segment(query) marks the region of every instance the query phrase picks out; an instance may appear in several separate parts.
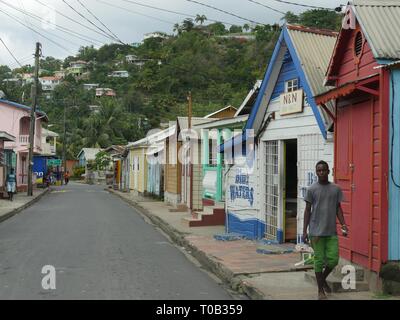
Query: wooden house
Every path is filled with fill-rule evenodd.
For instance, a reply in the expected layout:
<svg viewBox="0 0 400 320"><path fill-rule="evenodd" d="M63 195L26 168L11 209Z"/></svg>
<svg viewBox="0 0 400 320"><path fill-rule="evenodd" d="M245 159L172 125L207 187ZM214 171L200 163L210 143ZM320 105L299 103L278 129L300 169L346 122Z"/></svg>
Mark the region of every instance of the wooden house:
<svg viewBox="0 0 400 320"><path fill-rule="evenodd" d="M335 87L328 92L317 97L316 101L323 107L330 101L335 101L336 109L333 118L335 122L335 181L344 190L345 200L342 206L346 222L349 227L349 237L339 237L340 255L344 260L376 272L388 261L400 259L400 216L399 151L399 110L398 105L399 75L397 63L400 59L400 2L391 0L379 1L356 0L348 3L340 33L326 75L326 84Z"/></svg>

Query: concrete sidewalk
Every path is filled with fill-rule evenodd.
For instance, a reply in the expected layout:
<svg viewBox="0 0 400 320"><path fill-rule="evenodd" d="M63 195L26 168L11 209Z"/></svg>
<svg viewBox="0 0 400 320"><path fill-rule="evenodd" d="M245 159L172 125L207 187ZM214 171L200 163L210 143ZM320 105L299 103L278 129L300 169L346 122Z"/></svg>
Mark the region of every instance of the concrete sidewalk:
<svg viewBox="0 0 400 320"><path fill-rule="evenodd" d="M137 209L155 225L161 229L177 244L182 247L199 261L203 267L215 274L233 289L248 296L252 299L285 300L316 300L317 296L316 286L306 281L304 274L309 267L297 268L293 265L301 260L300 253L268 254L261 254L256 252L260 242L241 239L233 241L224 241L216 240L214 236L225 232L224 226L204 227L189 227L182 222L182 218L188 215L186 213L169 211L172 207L162 202L129 193L124 193L110 189L106 190L116 195ZM346 292L344 293L334 293L328 297L332 300L361 300L380 299L371 292Z"/></svg>
<svg viewBox="0 0 400 320"><path fill-rule="evenodd" d="M31 205L37 201L48 192L48 189L33 189L33 197L28 197L26 192L20 192L14 195L13 201L9 201L8 199L0 199L0 222L1 222L17 214Z"/></svg>

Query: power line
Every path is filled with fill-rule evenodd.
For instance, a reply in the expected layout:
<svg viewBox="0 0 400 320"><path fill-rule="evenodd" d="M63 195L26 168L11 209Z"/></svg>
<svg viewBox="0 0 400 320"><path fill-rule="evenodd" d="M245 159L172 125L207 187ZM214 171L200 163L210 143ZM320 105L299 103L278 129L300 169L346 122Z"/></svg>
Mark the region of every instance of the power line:
<svg viewBox="0 0 400 320"><path fill-rule="evenodd" d="M230 12L220 9L210 5L206 4L193 0L186 0L186 1L198 4L202 6L204 6L218 11L235 17L249 22L261 25L265 25L265 24L257 22L253 20L245 18Z"/></svg>
<svg viewBox="0 0 400 320"><path fill-rule="evenodd" d="M83 36L80 34L72 30L58 25L49 21L45 22L49 25L53 25L61 31L70 35L71 35L80 39L91 43L97 45L97 43L103 44L103 43L95 39L89 37ZM0 0L0 2L19 12L32 18L40 22L44 22L45 20L44 20L40 17L32 13L25 10L23 11L20 9L10 4L5 2L2 0ZM71 43L77 46L79 46L78 44L70 42ZM33 25L31 22L30 24L35 27L38 28L38 27ZM67 41L69 40L66 40L62 38L63 40Z"/></svg>
<svg viewBox="0 0 400 320"><path fill-rule="evenodd" d="M118 39L117 39L112 36L111 36L105 31L101 28L99 27L86 17L78 11L68 3L67 4L66 0L62 0L68 7L80 16L87 21L92 25L98 29L106 35L111 39L115 41L117 40L118 42Z"/></svg>
<svg viewBox="0 0 400 320"><path fill-rule="evenodd" d="M79 0L77 0L78 3L89 12L89 14L93 16L96 20L110 32L120 43L124 44L117 35L110 30L100 19Z"/></svg>
<svg viewBox="0 0 400 320"><path fill-rule="evenodd" d="M273 1L281 3L289 4L290 5L299 6L303 7L317 9L330 10L334 10L336 9L322 7L310 5L298 3L292 2L281 0L271 0Z"/></svg>
<svg viewBox="0 0 400 320"><path fill-rule="evenodd" d="M71 41L60 36L52 33L48 31L47 32L48 34L53 36L62 40L70 43L74 45L79 47L80 45ZM32 27L35 27L36 29L40 29L41 28L31 23ZM0 0L0 2L8 5L7 3L6 3L2 0ZM14 9L18 11L20 9ZM9 5L9 6L13 7L11 5ZM33 30L32 28L30 29ZM15 15L14 17L16 17Z"/></svg>
<svg viewBox="0 0 400 320"><path fill-rule="evenodd" d="M196 18L196 16L191 14L175 11L170 10L159 7L157 7L141 3L135 1L127 0L122 0L122 1L140 6L149 8L160 11L164 12L171 13L188 17ZM220 22L229 25L234 25L234 24L218 20L210 19L207 18L208 21L216 22ZM98 1L100 0L96 0Z"/></svg>
<svg viewBox="0 0 400 320"><path fill-rule="evenodd" d="M1 37L0 40L4 46L13 58L20 66L21 68L22 66L22 65L18 60L7 46Z"/></svg>
<svg viewBox="0 0 400 320"><path fill-rule="evenodd" d="M249 0L248 1L259 5L274 11L279 13L285 15L285 14L286 13L281 11L266 5L258 2L257 1Z"/></svg>
<svg viewBox="0 0 400 320"><path fill-rule="evenodd" d="M174 25L174 22L168 21L152 16L141 13L134 11L131 10L123 7L118 6L114 4L109 3L101 0L96 0L99 2L108 5L112 7L121 9L121 10L129 12L135 14L150 18L151 19L157 20L161 22L168 23L166 24Z"/></svg>
<svg viewBox="0 0 400 320"><path fill-rule="evenodd" d="M19 20L14 16L8 12L7 12L2 9L0 9L0 12L4 13L7 17L12 17L13 19L14 20L27 28L38 34L44 38L48 40L59 47L63 49L69 53L73 54L70 50L63 46L58 43L50 38L49 38L41 33L28 26Z"/></svg>
<svg viewBox="0 0 400 320"><path fill-rule="evenodd" d="M20 6L25 13L26 10L22 0L19 0L19 1ZM26 17L24 18L26 19L24 19L27 24L31 24L29 19ZM33 36L33 33L32 34Z"/></svg>
<svg viewBox="0 0 400 320"><path fill-rule="evenodd" d="M88 26L87 26L76 20L55 9L42 2L38 0L33 0L35 1L43 6L49 8L47 9L53 10L60 15L69 20L83 27L100 35L109 39L116 40L108 35L106 35Z"/></svg>

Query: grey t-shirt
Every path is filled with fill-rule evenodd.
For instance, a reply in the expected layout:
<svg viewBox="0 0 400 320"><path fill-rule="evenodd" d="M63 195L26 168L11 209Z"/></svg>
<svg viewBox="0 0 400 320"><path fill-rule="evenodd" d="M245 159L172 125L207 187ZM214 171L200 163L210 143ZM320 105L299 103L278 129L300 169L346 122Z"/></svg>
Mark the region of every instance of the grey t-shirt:
<svg viewBox="0 0 400 320"><path fill-rule="evenodd" d="M320 184L319 182L315 182L309 187L307 189L306 195L304 199L307 202L311 203L311 213L309 227L309 232L310 236L333 236L337 234L336 229L336 216L338 207L343 198L343 194L339 186L330 182L327 184Z"/></svg>

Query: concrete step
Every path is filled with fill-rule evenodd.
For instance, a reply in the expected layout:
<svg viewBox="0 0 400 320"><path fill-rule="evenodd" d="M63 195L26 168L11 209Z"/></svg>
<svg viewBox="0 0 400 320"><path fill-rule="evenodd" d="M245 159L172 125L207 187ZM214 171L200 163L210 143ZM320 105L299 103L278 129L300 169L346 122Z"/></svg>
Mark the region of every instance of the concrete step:
<svg viewBox="0 0 400 320"><path fill-rule="evenodd" d="M200 214L205 215L210 215L214 214L214 207L212 206L206 206L204 207L202 212L199 212Z"/></svg>
<svg viewBox="0 0 400 320"><path fill-rule="evenodd" d="M190 227L210 226L225 225L225 213L223 209L215 209L212 214L200 212L193 212L189 215L191 216L186 216L182 218L182 223Z"/></svg>
<svg viewBox="0 0 400 320"><path fill-rule="evenodd" d="M365 280L365 275L364 268L361 267L353 264L351 266L355 268L356 276L356 281L360 281L361 282ZM345 271L345 269L342 269L346 266L344 265L339 264L334 270L332 273L332 274L338 278L342 278L344 275L343 273L342 275L342 270Z"/></svg>
<svg viewBox="0 0 400 320"><path fill-rule="evenodd" d="M368 282L364 281L356 281L355 285L355 289L344 289L342 285L342 282L343 276L339 277L334 274L330 274L327 279L327 282L333 292L354 292L369 291L369 286ZM311 271L305 272L304 276L306 281L313 283L314 285L318 285L317 284L315 273L312 269Z"/></svg>
<svg viewBox="0 0 400 320"><path fill-rule="evenodd" d="M186 226L191 227L193 223L197 222L201 222L201 218L195 218L191 216L186 216L181 219L181 223Z"/></svg>

